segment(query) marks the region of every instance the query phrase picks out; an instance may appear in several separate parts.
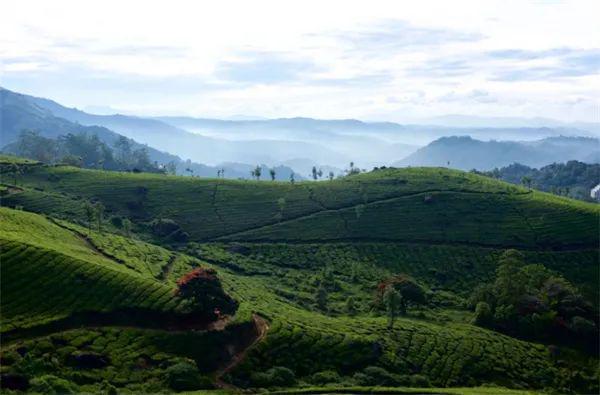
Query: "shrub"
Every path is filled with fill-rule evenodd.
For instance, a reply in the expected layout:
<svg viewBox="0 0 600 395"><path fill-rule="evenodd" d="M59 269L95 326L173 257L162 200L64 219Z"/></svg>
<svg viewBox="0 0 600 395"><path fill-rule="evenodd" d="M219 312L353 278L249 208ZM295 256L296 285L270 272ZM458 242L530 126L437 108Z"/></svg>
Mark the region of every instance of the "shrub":
<svg viewBox="0 0 600 395"><path fill-rule="evenodd" d="M475 311L475 315L472 322L476 325L487 327L493 324L493 319L494 317L491 309L488 303L484 302L479 302L476 306Z"/></svg>
<svg viewBox="0 0 600 395"><path fill-rule="evenodd" d="M118 228L121 228L123 225L123 220L121 217L117 216L114 216L110 218L110 223L114 226Z"/></svg>
<svg viewBox="0 0 600 395"><path fill-rule="evenodd" d="M416 374L411 376L410 377L410 386L415 387L429 387L432 385L431 384L429 380L426 376Z"/></svg>
<svg viewBox="0 0 600 395"><path fill-rule="evenodd" d="M374 366L368 366L363 371L366 375L372 379L372 385L389 386L393 386L398 384L394 376L385 369L380 367Z"/></svg>
<svg viewBox="0 0 600 395"><path fill-rule="evenodd" d="M78 392L76 385L64 379L57 377L53 375L45 375L36 377L30 381L31 386L29 389L30 391L35 393L52 394L70 394Z"/></svg>
<svg viewBox="0 0 600 395"><path fill-rule="evenodd" d="M328 370L324 371L322 371L314 374L311 378L311 382L315 384L321 385L329 383L336 383L340 382L341 379L339 375L336 371Z"/></svg>
<svg viewBox="0 0 600 395"><path fill-rule="evenodd" d="M251 375L251 379L256 387L284 387L293 385L296 381L295 375L293 371L285 367L276 366L264 372L256 372Z"/></svg>
<svg viewBox="0 0 600 395"><path fill-rule="evenodd" d="M166 369L167 382L170 388L177 391L182 391L200 389L201 384L199 371L198 370L196 364L191 361L183 361L173 365Z"/></svg>
<svg viewBox="0 0 600 395"><path fill-rule="evenodd" d="M160 218L152 221L150 224L152 231L155 235L163 237L171 235L174 232L180 230L180 226L176 222L171 219L165 218Z"/></svg>

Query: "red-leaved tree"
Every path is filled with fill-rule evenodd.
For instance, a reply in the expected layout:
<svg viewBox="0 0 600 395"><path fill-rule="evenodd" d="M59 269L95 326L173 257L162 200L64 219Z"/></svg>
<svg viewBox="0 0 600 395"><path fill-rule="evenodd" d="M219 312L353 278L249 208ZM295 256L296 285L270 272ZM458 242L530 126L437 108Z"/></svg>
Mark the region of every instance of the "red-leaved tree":
<svg viewBox="0 0 600 395"><path fill-rule="evenodd" d="M193 312L216 316L233 313L237 307L237 303L228 295L224 291L220 281L215 270L210 268L196 268L181 277L177 282L177 286L176 295L188 302L189 306Z"/></svg>

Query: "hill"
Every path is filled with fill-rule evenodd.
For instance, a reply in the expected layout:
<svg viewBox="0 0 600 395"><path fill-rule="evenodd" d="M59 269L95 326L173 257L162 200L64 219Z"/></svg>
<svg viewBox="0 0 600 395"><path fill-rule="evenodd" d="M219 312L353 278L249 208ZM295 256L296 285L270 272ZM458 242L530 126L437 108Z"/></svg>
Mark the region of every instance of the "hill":
<svg viewBox="0 0 600 395"><path fill-rule="evenodd" d="M584 161L594 157L593 163L598 163L600 154L598 139L582 137L555 137L529 142L503 141L480 141L467 136L459 137L444 137L432 142L404 159L394 163L395 166L445 166L465 170L477 169L482 170L504 167L516 162L529 166L539 168L553 163L574 160Z"/></svg>
<svg viewBox="0 0 600 395"><path fill-rule="evenodd" d="M22 131L27 130L38 132L40 136L50 139L58 146L58 139L69 134L95 136L109 148L114 146L123 135L137 139L127 139L132 150L143 149L147 151L149 160L160 165L165 165L171 162L176 165L177 174L207 177L215 177L219 169L225 169L224 176L228 178L250 178L249 167L254 169L255 165L248 165L236 166L225 164L217 166L210 166L182 159L175 155L153 148L158 147L164 150L166 146L156 141L149 146L138 142L145 141L144 137L157 131L166 139L178 134L189 137L189 133L184 132L154 120L122 116L107 117L91 115L78 110L64 107L50 100L20 94L0 88L0 115L2 119L2 144L1 148L4 152L23 155L16 144ZM276 179L287 180L292 170L285 166L278 166ZM126 133L120 134L108 129L116 125ZM264 175L268 174L268 168L265 167ZM31 146L27 152L34 151ZM61 159L57 157L55 161Z"/></svg>
<svg viewBox="0 0 600 395"><path fill-rule="evenodd" d="M201 389L225 382L244 388L283 387L299 384L447 386L475 386L483 383L522 388L554 388L560 391L595 391L591 370L598 356L561 344L559 358L550 346L515 338L472 325L467 301L475 286L493 278L499 255L508 247L519 248L529 262L540 263L576 284L591 301L598 298L598 206L526 189L481 176L448 169L385 169L326 182L258 182L110 172L24 162L14 184L10 166L3 169L2 205L37 212L45 216L8 208L0 209L0 231L2 267L3 379L24 380L35 390L63 384L75 391L97 392L113 385L118 391L147 392L181 389ZM173 292L177 278L197 266L216 269L226 292L239 302L237 312L217 326L188 321ZM423 287L428 302L414 306L390 328L384 312L373 303L373 294L381 280L399 273L409 274ZM102 202L106 210L101 229L87 218L84 208L88 202ZM179 387L179 370L186 371L184 387ZM124 219L132 220L131 230L123 226ZM84 367L81 360L98 364Z"/></svg>
<svg viewBox="0 0 600 395"><path fill-rule="evenodd" d="M163 286L142 269L137 273L107 260L77 238L76 226L65 223L60 226L36 215L4 208L0 210L2 218L2 263L3 331L10 342L3 344L3 384L10 377L26 377L31 386L38 389L45 379L52 388L60 377L63 385L81 391L96 391L107 384L131 391L157 391L167 385L160 377L169 377L170 367L192 359L198 366L198 374L208 374L227 357L219 348L236 350L236 336L247 336L248 311L258 311L271 321L267 338L256 347L231 378L236 384L245 386L270 385L252 372L268 371L272 366L285 366L299 377L310 378L313 373L334 369L347 376L370 365L379 365L393 371L411 370L439 385L480 382L482 375L493 363L495 373L485 375L488 382L504 382L526 378L529 384L535 386L546 385L545 376L556 370L543 346L523 342L463 324L439 324L411 319L401 319L390 335L385 319L360 315L353 318L325 316L300 307L274 293L278 287L266 276L250 276L233 272L220 265L233 259L250 267L253 260L218 248L203 252L219 270L229 292L241 302L236 318L225 331L213 330L188 333L170 329L150 319L154 310L177 311L168 285L177 274L169 274ZM93 232L91 240L97 251L114 256L132 241L122 237ZM167 252L159 247L133 241L135 248L130 248L119 258L131 268L144 261L142 251ZM28 361L41 364L49 351L57 355L52 364L32 371ZM131 300L126 318L117 313L123 306L118 300ZM15 278L36 278L30 288ZM73 313L91 310L99 312L92 316ZM31 237L24 238L19 231L29 231ZM112 313L99 320L100 312ZM25 360L18 352L28 354ZM33 286L39 282L43 287Z"/></svg>

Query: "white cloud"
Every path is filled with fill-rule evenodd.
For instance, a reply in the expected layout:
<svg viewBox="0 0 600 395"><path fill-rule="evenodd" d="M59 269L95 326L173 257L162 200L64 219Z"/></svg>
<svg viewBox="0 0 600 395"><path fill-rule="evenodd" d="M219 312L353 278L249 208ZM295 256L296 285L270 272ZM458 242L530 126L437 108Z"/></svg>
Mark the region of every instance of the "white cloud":
<svg viewBox="0 0 600 395"><path fill-rule="evenodd" d="M213 2L181 1L40 1L22 0L0 4L3 20L0 29L0 86L51 98L72 106L109 106L145 114L172 113L205 116L226 116L236 113L266 116L310 116L328 118L374 118L390 120L455 113L490 115L550 116L567 120L596 120L600 94L598 67L600 2L593 1L562 2L518 1L426 1L414 2L376 1L225 1Z"/></svg>

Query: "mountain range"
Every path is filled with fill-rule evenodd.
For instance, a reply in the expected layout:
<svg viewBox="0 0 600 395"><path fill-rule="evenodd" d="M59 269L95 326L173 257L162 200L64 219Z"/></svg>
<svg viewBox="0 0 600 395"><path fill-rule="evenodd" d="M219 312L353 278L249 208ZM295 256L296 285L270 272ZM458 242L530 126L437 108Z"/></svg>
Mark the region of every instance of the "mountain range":
<svg viewBox="0 0 600 395"><path fill-rule="evenodd" d="M138 146L146 145L151 160L161 163L176 162L179 174L191 174L212 177L223 167L227 178L249 178L251 170L259 163L265 168L280 166L282 180L287 179L292 172L296 173L296 178L309 177L312 167L321 168L324 173L342 174L350 162L363 169L382 166L448 166L460 169L487 170L517 162L534 167L571 160L593 163L598 161L599 145L594 135L594 124L579 124L584 130L569 124L555 122L555 127L546 127L543 120L522 120L524 126L514 127L520 120L511 118L496 118L498 127L485 123L486 118L451 116L431 120L432 125L400 124L389 122L365 122L353 119L339 120L323 120L308 118L252 119L237 117L227 120L186 117L141 117L121 114L105 115L92 114L75 108L68 108L52 100L22 94L0 88L0 97L2 105L2 147L14 142L22 129L33 129L48 137L54 138L67 133L94 133L111 146L120 134L134 140ZM447 126L435 123L449 122Z"/></svg>

